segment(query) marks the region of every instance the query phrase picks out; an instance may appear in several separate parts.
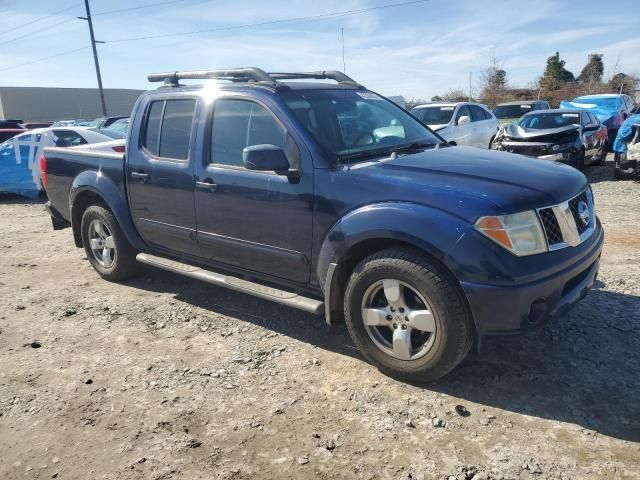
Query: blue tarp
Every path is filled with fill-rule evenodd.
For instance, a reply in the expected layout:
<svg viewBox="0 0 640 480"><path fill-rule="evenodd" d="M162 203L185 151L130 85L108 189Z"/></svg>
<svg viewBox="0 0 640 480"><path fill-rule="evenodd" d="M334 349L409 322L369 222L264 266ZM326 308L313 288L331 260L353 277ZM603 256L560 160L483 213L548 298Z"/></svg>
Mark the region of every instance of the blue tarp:
<svg viewBox="0 0 640 480"><path fill-rule="evenodd" d="M640 128L640 114L635 114L626 119L620 127L617 134L616 138L613 144L613 151L617 153L625 153L627 149L627 143L632 137L634 133L634 126Z"/></svg>
<svg viewBox="0 0 640 480"><path fill-rule="evenodd" d="M19 135L0 144L0 192L5 193L13 193L32 198L37 198L41 189L37 160L37 156L40 144L41 134L36 134L28 133Z"/></svg>
<svg viewBox="0 0 640 480"><path fill-rule="evenodd" d="M588 110L597 116L601 123L605 124L611 119L616 117L619 113L620 109L620 96L604 96L595 95L591 96L577 97L570 102L564 100L560 102L560 109L583 109Z"/></svg>

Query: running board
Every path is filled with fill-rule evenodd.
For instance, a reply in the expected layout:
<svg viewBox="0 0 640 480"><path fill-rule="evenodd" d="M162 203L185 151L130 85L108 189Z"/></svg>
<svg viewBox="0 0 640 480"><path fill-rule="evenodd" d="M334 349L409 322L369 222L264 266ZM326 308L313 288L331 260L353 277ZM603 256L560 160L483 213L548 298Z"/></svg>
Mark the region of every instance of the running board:
<svg viewBox="0 0 640 480"><path fill-rule="evenodd" d="M281 290L238 278L213 272L199 267L160 257L144 253L140 253L135 257L138 262L156 267L202 281L252 295L261 298L318 315L324 313L324 303L319 300L301 296L295 293Z"/></svg>

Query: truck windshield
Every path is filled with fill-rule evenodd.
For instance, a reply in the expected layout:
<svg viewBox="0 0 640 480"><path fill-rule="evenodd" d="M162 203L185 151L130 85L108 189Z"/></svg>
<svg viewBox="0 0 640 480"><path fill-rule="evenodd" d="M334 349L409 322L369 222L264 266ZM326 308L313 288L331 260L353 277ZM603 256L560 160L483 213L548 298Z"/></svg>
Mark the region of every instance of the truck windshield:
<svg viewBox="0 0 640 480"><path fill-rule="evenodd" d="M424 123L428 125L440 125L449 123L453 115L455 108L454 106L440 106L417 107L411 110L412 114Z"/></svg>
<svg viewBox="0 0 640 480"><path fill-rule="evenodd" d="M371 92L364 90L347 90L324 89L305 91L292 91L281 93L287 105L306 129L331 157L337 161L370 158L387 155L394 151L406 151L410 149L429 148L443 141L395 104Z"/></svg>

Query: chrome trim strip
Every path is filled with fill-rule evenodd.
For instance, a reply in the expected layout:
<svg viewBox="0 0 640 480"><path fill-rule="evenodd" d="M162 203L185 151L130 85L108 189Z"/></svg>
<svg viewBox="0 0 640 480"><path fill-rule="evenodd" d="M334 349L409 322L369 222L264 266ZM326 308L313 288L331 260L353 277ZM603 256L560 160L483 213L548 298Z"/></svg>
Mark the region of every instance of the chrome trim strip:
<svg viewBox="0 0 640 480"><path fill-rule="evenodd" d="M595 206L592 192L589 185L585 190L565 201L557 205L547 206L536 209L540 218L540 211L551 209L555 216L564 241L549 245L547 237L547 242L549 251L554 251L571 246L574 247L580 244L586 240L595 232L596 222ZM587 200L590 216L588 226L582 234L578 234L578 230L569 205L571 201L581 196L584 192L587 196ZM546 238L547 233L542 222L541 224Z"/></svg>

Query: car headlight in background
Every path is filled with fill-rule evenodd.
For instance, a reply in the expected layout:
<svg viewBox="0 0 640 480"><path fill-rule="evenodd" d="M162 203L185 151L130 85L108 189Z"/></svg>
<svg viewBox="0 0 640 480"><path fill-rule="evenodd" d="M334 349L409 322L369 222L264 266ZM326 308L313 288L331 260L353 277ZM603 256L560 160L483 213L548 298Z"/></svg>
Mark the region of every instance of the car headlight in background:
<svg viewBox="0 0 640 480"><path fill-rule="evenodd" d="M545 235L537 215L534 211L526 211L521 213L499 216L486 216L479 218L475 224L475 229L487 237L505 248L517 256L523 256L536 254L548 251Z"/></svg>

